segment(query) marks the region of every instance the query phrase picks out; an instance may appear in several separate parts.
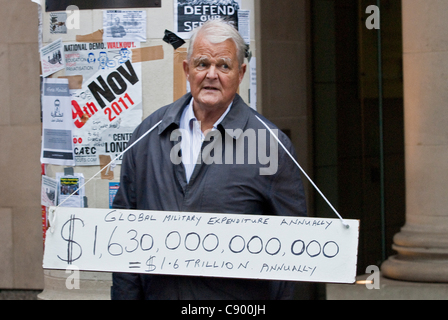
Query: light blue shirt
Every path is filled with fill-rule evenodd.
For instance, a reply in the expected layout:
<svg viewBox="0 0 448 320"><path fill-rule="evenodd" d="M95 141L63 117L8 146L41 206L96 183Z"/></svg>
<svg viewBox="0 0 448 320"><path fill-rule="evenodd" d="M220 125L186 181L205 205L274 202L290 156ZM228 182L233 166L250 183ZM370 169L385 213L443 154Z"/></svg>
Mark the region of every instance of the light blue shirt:
<svg viewBox="0 0 448 320"><path fill-rule="evenodd" d="M181 146L182 154L182 162L185 168L187 183L189 182L194 170L196 164L200 164L202 159L200 153L205 137L201 129L201 123L197 119L194 113L193 106L194 99L192 98L189 104L182 114L180 121L180 127L182 134ZM231 109L233 102L232 102L223 114L215 123L212 130L213 131L217 130L217 126L221 123Z"/></svg>

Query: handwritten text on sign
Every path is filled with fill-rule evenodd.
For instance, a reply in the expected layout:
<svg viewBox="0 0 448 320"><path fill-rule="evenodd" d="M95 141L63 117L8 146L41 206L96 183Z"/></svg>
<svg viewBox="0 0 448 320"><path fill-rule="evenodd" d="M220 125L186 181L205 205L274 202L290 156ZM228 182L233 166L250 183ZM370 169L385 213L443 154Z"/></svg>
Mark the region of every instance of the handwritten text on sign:
<svg viewBox="0 0 448 320"><path fill-rule="evenodd" d="M344 283L351 283L355 282L359 229L359 220L346 220L351 228L345 229L340 220L291 217L220 214L164 212L100 209L56 208L52 232L48 230L47 234L43 268L49 269L65 269L71 265L86 271L119 272L236 278L317 282Z"/></svg>

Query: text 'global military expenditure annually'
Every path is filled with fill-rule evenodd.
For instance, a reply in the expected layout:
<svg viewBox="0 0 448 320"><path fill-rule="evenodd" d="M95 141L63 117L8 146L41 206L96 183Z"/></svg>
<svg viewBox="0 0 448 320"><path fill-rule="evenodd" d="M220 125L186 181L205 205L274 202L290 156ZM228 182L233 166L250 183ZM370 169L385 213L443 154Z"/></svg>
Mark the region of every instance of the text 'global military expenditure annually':
<svg viewBox="0 0 448 320"><path fill-rule="evenodd" d="M94 209L95 214L81 213L64 207L68 214L65 219L58 213L56 229L60 232L53 232L56 243L44 261L55 265L52 269L74 264L82 270L203 276L260 279L285 279L301 281L325 281L315 279L325 279L331 268L342 268L357 247L350 244L350 238L357 237L357 233L343 228L337 220L283 217L194 213L184 213ZM353 230L357 231L357 225Z"/></svg>

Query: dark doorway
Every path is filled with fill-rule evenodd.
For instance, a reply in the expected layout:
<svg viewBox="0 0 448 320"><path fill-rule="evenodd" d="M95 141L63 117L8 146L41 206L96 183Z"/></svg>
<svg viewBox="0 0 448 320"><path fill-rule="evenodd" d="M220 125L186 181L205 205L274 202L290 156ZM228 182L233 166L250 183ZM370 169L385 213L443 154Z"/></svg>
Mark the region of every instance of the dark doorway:
<svg viewBox="0 0 448 320"><path fill-rule="evenodd" d="M380 265L384 257L392 254L393 235L397 233L405 222L404 130L403 115L402 38L401 29L401 1L381 0L379 8L381 13L381 42L378 42L378 30L366 28L365 20L371 15L365 12L368 5L378 5L377 0L339 0L335 1L311 0L313 87L313 107L314 175L317 183L337 208L342 217L361 220L358 274L364 274L368 265ZM315 216L335 217L330 208L316 194L315 199ZM380 143L380 130L383 126L383 149ZM383 67L379 68L379 50ZM380 109L383 115L380 123Z"/></svg>

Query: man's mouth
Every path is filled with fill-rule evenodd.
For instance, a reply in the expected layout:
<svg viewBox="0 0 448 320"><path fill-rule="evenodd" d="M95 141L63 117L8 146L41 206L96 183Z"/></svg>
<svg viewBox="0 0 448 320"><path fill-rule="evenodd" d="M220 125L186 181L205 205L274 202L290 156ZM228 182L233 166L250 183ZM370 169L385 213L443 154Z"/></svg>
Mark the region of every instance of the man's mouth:
<svg viewBox="0 0 448 320"><path fill-rule="evenodd" d="M203 89L208 90L213 90L217 91L218 89L218 88L210 86L204 86Z"/></svg>

